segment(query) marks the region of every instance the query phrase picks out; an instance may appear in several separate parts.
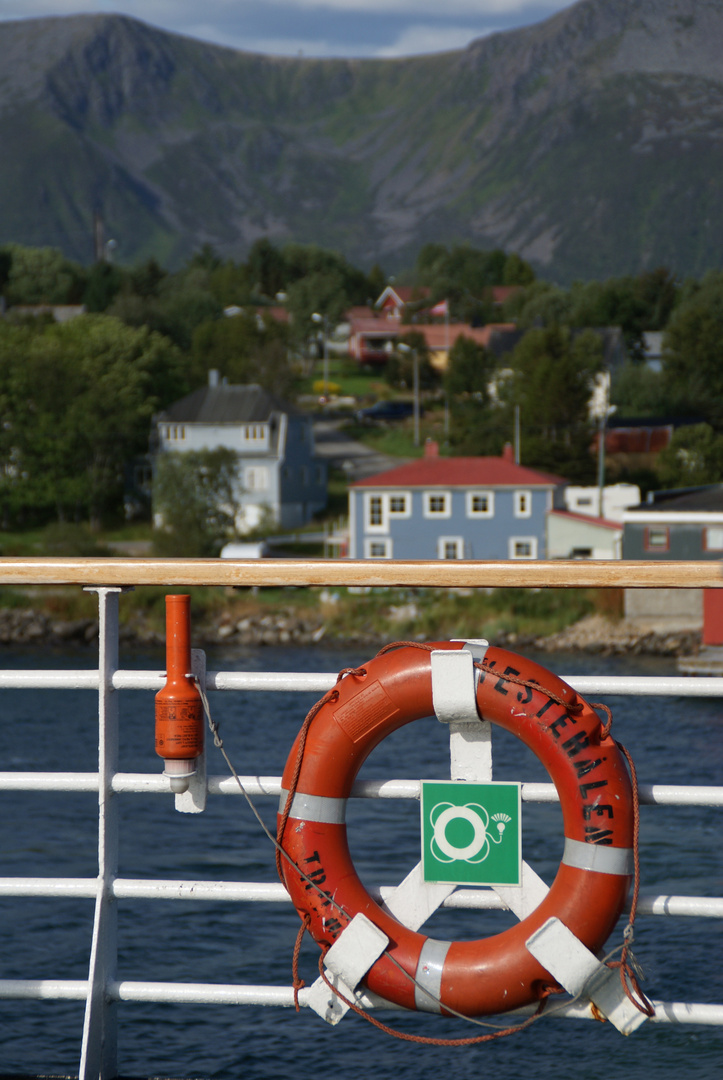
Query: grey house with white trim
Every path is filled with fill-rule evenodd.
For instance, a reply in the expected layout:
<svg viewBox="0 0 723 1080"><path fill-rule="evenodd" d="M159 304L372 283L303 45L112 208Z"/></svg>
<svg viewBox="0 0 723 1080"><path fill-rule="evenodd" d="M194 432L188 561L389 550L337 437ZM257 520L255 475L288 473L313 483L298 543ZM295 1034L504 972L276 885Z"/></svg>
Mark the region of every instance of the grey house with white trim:
<svg viewBox="0 0 723 1080"><path fill-rule="evenodd" d="M649 493L648 501L623 511L623 559L670 560L720 560L723 556L723 483L692 488Z"/></svg>
<svg viewBox="0 0 723 1080"><path fill-rule="evenodd" d="M720 561L723 557L723 483L692 488L649 493L648 501L623 511L623 558L659 561L672 560L703 560ZM625 615L628 620L640 626L653 629L701 629L704 619L704 589L625 589Z"/></svg>
<svg viewBox="0 0 723 1080"><path fill-rule="evenodd" d="M299 412L258 385L230 385L216 380L212 371L208 384L171 405L156 417L157 452L162 453L179 453L192 450L227 448L238 454L242 510L236 526L242 534L258 526L268 508L281 528L294 528L307 523L316 512L325 509L327 497L327 464L315 455L314 437L311 417Z"/></svg>

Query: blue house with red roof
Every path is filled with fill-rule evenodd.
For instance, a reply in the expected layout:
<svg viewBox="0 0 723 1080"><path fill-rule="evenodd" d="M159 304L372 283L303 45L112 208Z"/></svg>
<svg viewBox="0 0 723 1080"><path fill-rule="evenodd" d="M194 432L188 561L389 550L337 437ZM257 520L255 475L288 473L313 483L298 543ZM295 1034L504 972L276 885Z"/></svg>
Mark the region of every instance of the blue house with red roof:
<svg viewBox="0 0 723 1080"><path fill-rule="evenodd" d="M355 482L349 488L349 556L355 558L420 559L472 559L479 560L538 559L546 557L546 514L553 508L555 491L566 484L565 479L516 465L509 446L502 457L440 458L435 443L428 443L425 458Z"/></svg>

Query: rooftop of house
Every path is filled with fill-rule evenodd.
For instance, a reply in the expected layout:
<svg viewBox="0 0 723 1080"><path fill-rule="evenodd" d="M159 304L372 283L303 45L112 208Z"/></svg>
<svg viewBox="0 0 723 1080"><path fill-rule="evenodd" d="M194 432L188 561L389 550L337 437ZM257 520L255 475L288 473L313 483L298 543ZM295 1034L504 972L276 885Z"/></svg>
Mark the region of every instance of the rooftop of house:
<svg viewBox="0 0 723 1080"><path fill-rule="evenodd" d="M260 386L255 384L242 385L219 383L199 388L169 406L157 416L159 422L183 423L224 424L268 421L274 413L294 414L296 410L292 406L271 394Z"/></svg>
<svg viewBox="0 0 723 1080"><path fill-rule="evenodd" d="M625 511L626 519L628 514L658 512L723 512L723 484L714 484L695 487L655 492L651 492L652 498Z"/></svg>
<svg viewBox="0 0 723 1080"><path fill-rule="evenodd" d="M398 306L426 299L430 294L430 288L425 286L397 286L387 285L375 303L375 307L380 308L386 305Z"/></svg>
<svg viewBox="0 0 723 1080"><path fill-rule="evenodd" d="M488 324L482 327L474 327L468 324L458 324L452 323L448 325L440 324L416 324L410 328L424 336L428 346L431 350L441 350L453 345L459 337L467 337L489 349L493 338L497 335L501 336L508 332L518 332L515 324Z"/></svg>
<svg viewBox="0 0 723 1080"><path fill-rule="evenodd" d="M551 516L558 517L594 526L613 530L622 531L622 523L599 517L556 508L548 512Z"/></svg>
<svg viewBox="0 0 723 1080"><path fill-rule="evenodd" d="M568 482L561 477L537 471L514 463L510 447L502 457L472 457L442 458L438 456L436 444L428 443L424 458L357 481L350 486L356 488L377 488L444 487L481 488L502 487L519 488L542 487L552 488Z"/></svg>

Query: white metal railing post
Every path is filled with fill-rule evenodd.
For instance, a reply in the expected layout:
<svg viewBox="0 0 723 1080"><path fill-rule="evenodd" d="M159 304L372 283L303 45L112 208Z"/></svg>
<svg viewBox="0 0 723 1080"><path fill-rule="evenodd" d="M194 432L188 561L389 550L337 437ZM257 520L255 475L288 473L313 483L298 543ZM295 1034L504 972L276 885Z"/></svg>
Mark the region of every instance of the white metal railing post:
<svg viewBox="0 0 723 1080"><path fill-rule="evenodd" d="M118 866L118 817L117 800L112 787L113 777L118 767L118 701L113 686L113 676L118 667L119 651L118 617L120 588L99 587L92 590L98 593L99 618L98 716L99 720L99 795L98 850L99 868L79 1076L79 1080L113 1080L117 1075L117 1004L110 999L109 986L116 981L117 953L117 903L113 892Z"/></svg>

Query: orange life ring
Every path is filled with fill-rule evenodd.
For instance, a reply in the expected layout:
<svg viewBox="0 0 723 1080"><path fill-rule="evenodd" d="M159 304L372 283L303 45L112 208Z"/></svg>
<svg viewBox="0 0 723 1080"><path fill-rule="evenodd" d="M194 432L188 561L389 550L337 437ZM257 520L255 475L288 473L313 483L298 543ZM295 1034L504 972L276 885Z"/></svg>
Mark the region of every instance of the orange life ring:
<svg viewBox="0 0 723 1080"><path fill-rule="evenodd" d="M598 714L567 684L538 664L499 648L487 647L475 696L480 716L518 736L545 765L560 795L566 844L561 864L549 892L537 908L517 925L489 938L465 942L438 942L402 925L371 898L356 873L347 842L344 808L358 770L372 749L391 732L412 721L433 714L430 651L403 645L368 662L361 676L350 674L337 684L338 694L319 709L308 730L293 800L281 841L291 860L313 880L314 888L282 859L285 886L314 939L325 949L338 937L353 916L361 912L386 933L390 943L362 980L370 990L406 1008L442 1012L445 1006L472 1017L500 1013L538 1001L557 983L524 946L531 934L553 916L559 918L591 951L600 951L624 907L632 875L633 797L625 762L613 739L604 735ZM283 773L280 823L297 762L299 742L297 737ZM438 650L459 650L465 643L443 642L426 647ZM443 1008L435 1007L413 982L429 988ZM506 674L539 684L540 689L506 680ZM550 699L545 690L552 692L566 707Z"/></svg>

